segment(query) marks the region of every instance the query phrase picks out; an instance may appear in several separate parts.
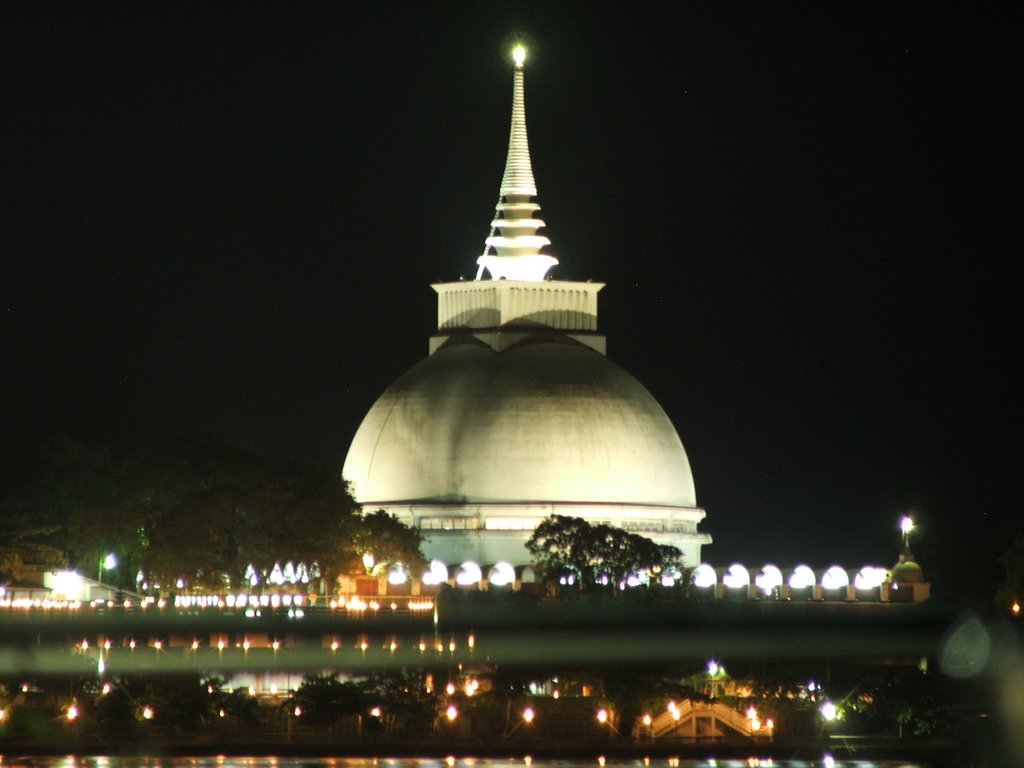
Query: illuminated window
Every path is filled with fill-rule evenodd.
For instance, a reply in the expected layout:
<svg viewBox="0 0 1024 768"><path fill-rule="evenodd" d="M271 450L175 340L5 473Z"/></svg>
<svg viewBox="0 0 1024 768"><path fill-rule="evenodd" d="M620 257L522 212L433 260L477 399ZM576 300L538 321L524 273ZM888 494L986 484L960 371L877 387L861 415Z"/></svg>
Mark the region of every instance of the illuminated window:
<svg viewBox="0 0 1024 768"><path fill-rule="evenodd" d="M622 528L627 531L636 532L662 532L664 529L663 521L651 519L629 519L623 521Z"/></svg>
<svg viewBox="0 0 1024 768"><path fill-rule="evenodd" d="M419 519L418 524L421 530L476 530L479 526L479 522L478 518L472 517L428 517Z"/></svg>
<svg viewBox="0 0 1024 768"><path fill-rule="evenodd" d="M490 530L525 531L533 530L537 527L539 520L535 518L496 517L488 517L485 522L485 529Z"/></svg>

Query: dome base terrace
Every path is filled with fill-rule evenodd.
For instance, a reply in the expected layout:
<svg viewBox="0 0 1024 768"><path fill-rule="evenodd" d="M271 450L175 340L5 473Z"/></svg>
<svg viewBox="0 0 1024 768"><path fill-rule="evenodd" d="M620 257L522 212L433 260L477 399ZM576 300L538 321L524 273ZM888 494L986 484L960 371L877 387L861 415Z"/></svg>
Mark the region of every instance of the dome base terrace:
<svg viewBox="0 0 1024 768"><path fill-rule="evenodd" d="M602 354L606 354L606 338L597 329L597 294L604 287L603 283L567 281L541 281L490 280L482 281L442 283L432 285L438 296L438 330L429 341L429 353L433 354L453 336L470 334L499 353L542 331L556 331L560 337L576 341Z"/></svg>
<svg viewBox="0 0 1024 768"><path fill-rule="evenodd" d="M711 536L696 530L706 511L697 507L680 507L660 505L553 502L533 503L452 502L448 503L375 503L369 506L383 509L422 534L424 539L422 550L427 560L437 560L449 566L450 571L466 560L489 566L503 561L515 567L530 565L533 561L525 545L534 529L546 518L552 515L579 517L593 525L606 524L639 534L660 544L680 548L683 568L692 568L699 564L701 546L711 542Z"/></svg>

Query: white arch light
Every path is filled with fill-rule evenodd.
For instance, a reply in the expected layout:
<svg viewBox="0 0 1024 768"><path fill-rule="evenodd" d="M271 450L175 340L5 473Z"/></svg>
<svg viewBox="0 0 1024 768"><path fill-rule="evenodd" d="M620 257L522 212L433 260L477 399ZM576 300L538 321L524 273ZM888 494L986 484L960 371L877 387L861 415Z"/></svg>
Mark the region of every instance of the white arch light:
<svg viewBox="0 0 1024 768"><path fill-rule="evenodd" d="M838 565L834 565L826 570L822 577L821 584L824 589L831 590L846 588L849 584L849 577L846 571Z"/></svg>
<svg viewBox="0 0 1024 768"><path fill-rule="evenodd" d="M726 574L724 574L722 581L724 586L731 589L740 589L746 587L750 584L750 576L746 567L738 563L734 563L729 568Z"/></svg>
<svg viewBox="0 0 1024 768"><path fill-rule="evenodd" d="M472 561L466 561L457 570L455 579L457 584L463 586L469 586L478 585L483 579L482 571L479 565Z"/></svg>
<svg viewBox="0 0 1024 768"><path fill-rule="evenodd" d="M855 576L854 581L855 588L859 590L869 590L879 587L885 580L888 572L885 568L874 566L863 566Z"/></svg>
<svg viewBox="0 0 1024 768"><path fill-rule="evenodd" d="M429 585L436 585L448 582L449 575L447 567L441 562L435 559L431 562L429 567L421 579L424 584Z"/></svg>
<svg viewBox="0 0 1024 768"><path fill-rule="evenodd" d="M514 584L515 580L515 572L513 566L507 562L502 561L493 566L490 570L488 577L488 581L492 586L502 587Z"/></svg>
<svg viewBox="0 0 1024 768"><path fill-rule="evenodd" d="M792 589L803 589L814 586L816 579L813 571L807 565L798 565L789 577L789 587Z"/></svg>
<svg viewBox="0 0 1024 768"><path fill-rule="evenodd" d="M777 567L771 564L766 564L755 578L755 584L761 591L766 596L771 594L776 589L782 586L784 582L781 570Z"/></svg>
<svg viewBox="0 0 1024 768"><path fill-rule="evenodd" d="M702 563L694 569L691 578L693 586L703 589L715 586L717 582L717 575L713 567L705 563Z"/></svg>

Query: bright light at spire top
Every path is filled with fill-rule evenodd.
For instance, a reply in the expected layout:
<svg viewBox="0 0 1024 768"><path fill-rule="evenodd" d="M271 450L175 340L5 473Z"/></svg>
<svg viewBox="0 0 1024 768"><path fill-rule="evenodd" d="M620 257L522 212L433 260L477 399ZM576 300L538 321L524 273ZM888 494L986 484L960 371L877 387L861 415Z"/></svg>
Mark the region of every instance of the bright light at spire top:
<svg viewBox="0 0 1024 768"><path fill-rule="evenodd" d="M514 62L517 68L522 68L526 57L526 49L521 45L517 45L512 52Z"/></svg>
<svg viewBox="0 0 1024 768"><path fill-rule="evenodd" d="M908 516L904 516L900 522L900 527L901 531L905 534L910 533L913 529L913 523L912 519Z"/></svg>

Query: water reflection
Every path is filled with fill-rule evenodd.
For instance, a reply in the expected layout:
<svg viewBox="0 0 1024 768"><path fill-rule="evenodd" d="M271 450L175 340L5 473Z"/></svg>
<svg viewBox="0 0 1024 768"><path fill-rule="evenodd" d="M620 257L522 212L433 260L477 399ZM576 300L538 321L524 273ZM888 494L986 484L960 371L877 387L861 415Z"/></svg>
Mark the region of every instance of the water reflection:
<svg viewBox="0 0 1024 768"><path fill-rule="evenodd" d="M757 756L744 758L690 760L671 757L663 758L640 757L634 760L610 759L600 756L590 760L536 760L528 756L517 759L486 759L450 756L438 759L386 758L229 757L221 756L195 757L116 757L98 756L22 757L0 756L0 768L176 768L927 768L926 764L886 761L842 760L823 754L819 759L811 761L783 760Z"/></svg>

